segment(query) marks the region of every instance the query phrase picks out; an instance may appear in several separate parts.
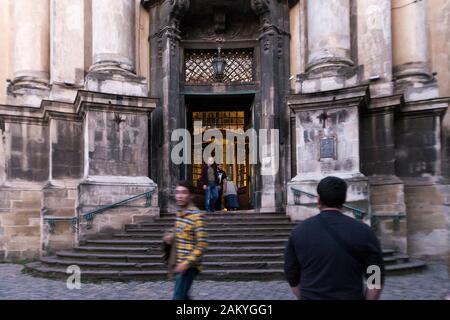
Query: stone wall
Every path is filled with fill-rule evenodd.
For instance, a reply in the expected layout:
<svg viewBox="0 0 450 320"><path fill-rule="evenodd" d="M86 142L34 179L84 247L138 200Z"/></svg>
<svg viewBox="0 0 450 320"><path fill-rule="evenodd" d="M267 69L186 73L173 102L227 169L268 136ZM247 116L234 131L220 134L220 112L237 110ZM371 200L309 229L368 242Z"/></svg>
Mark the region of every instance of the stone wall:
<svg viewBox="0 0 450 320"><path fill-rule="evenodd" d="M419 177L423 175L441 175L441 161L440 154L441 150L440 139L440 118L434 116L431 112L428 116L413 116L398 117L395 123L396 137L396 174L401 177L406 176L410 177L413 176Z"/></svg>
<svg viewBox="0 0 450 320"><path fill-rule="evenodd" d="M78 236L69 220L63 221L57 221L52 225L45 219L51 217L59 217L72 218L77 217L77 206L78 194L77 187L78 181L66 181L64 185L58 186L46 186L43 188L42 195L43 200L42 209L43 226L42 227L42 254L45 255L54 253L56 251L63 249L71 249L77 244Z"/></svg>
<svg viewBox="0 0 450 320"><path fill-rule="evenodd" d="M121 176L143 176L147 175L148 169L148 125L146 116L129 113L97 112L89 112L88 116L89 136L89 175L97 176L102 175L112 176L116 175ZM121 124L114 120L116 116L120 116L122 120Z"/></svg>
<svg viewBox="0 0 450 320"><path fill-rule="evenodd" d="M82 122L76 122L61 120L53 120L55 124L51 127L52 141L51 149L52 165L52 178L57 180L69 178L75 179L83 177L83 126Z"/></svg>
<svg viewBox="0 0 450 320"><path fill-rule="evenodd" d="M6 134L7 154L7 173L8 179L12 180L16 179L28 181L46 181L49 176L49 143L48 126L44 125L34 125L26 123L5 123Z"/></svg>
<svg viewBox="0 0 450 320"><path fill-rule="evenodd" d="M448 182L442 181L435 181L438 179L423 179L421 180L404 178L405 182L405 195L407 207L408 219L408 252L413 255L420 256L437 256L446 257L450 248L450 188Z"/></svg>
<svg viewBox="0 0 450 320"><path fill-rule="evenodd" d="M5 187L0 187L0 260L13 260L30 259L40 255L40 247L41 241L40 237L41 233L41 211L42 193L40 185L29 183L23 186Z"/></svg>
<svg viewBox="0 0 450 320"><path fill-rule="evenodd" d="M369 177L370 189L370 202L372 218L372 226L381 241L381 245L385 248L392 248L402 253L407 253L407 222L406 209L404 195L404 186L402 181L396 177L376 176Z"/></svg>
<svg viewBox="0 0 450 320"><path fill-rule="evenodd" d="M154 218L159 215L157 186L148 179L146 182L142 179L138 181L134 181L134 185L123 183L108 183L108 185L102 184L98 182L84 182L79 185L78 189L79 217L80 225L79 236L81 240L110 235L111 233L123 230L124 225L134 223L145 221L150 221ZM147 200L146 197L134 200L118 208L108 210L100 214L96 215L92 223L83 218L83 214L90 212L102 206L105 206L146 192L151 190L154 190L147 206L146 205Z"/></svg>

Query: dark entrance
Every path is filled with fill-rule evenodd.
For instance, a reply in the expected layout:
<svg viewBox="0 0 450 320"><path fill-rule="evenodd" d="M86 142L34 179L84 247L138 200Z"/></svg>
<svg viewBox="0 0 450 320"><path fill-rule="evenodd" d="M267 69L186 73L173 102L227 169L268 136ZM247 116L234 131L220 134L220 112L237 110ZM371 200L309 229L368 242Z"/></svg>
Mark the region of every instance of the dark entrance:
<svg viewBox="0 0 450 320"><path fill-rule="evenodd" d="M254 95L234 95L220 96L213 95L209 96L186 96L187 118L187 123L189 130L193 136L195 121L201 121L203 131L210 129L217 129L222 133L223 139L223 167L227 174L228 178L232 180L238 189L238 196L241 209L249 209L253 207L252 202L252 184L251 173L253 169L249 161L249 142L246 138L245 149L245 163L238 163L237 154L237 139L228 140L226 136L227 132L245 131L252 127L252 108ZM188 176L191 180L196 188L196 203L200 208L204 208L204 192L200 183L201 175L201 171L203 164L193 162L187 169ZM227 161L227 150L233 147L234 153L232 161ZM203 138L201 148L202 152L213 140L205 141ZM192 138L192 150L194 150L195 143ZM192 151L192 159L194 155Z"/></svg>
<svg viewBox="0 0 450 320"><path fill-rule="evenodd" d="M150 30L151 52L151 96L160 98L158 106L151 115L151 176L158 185L161 212L175 210L173 195L177 182L181 179L189 179L193 169L187 165L178 165L168 160L177 142L171 141L171 135L174 130L191 126L193 112L220 112L243 111L245 120L244 125L251 125L258 133L262 130L279 130L280 170L270 175L262 175L260 164L246 167L248 177L247 184L249 199L246 203L251 203L254 208L263 212L283 211L286 193L285 184L290 177L290 112L283 102L289 87L289 1L271 0L234 0L175 0L169 1L143 0L152 17ZM218 69L218 61L225 61L225 65ZM227 103L234 99L241 104ZM270 142L270 146L276 146L279 142ZM266 154L266 159L272 155Z"/></svg>

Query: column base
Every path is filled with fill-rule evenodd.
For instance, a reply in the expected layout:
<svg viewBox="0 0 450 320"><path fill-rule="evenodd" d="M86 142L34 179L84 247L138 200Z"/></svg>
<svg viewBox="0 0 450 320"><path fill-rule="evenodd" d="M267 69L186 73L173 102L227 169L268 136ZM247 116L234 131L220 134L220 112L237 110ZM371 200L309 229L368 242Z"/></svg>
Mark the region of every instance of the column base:
<svg viewBox="0 0 450 320"><path fill-rule="evenodd" d="M132 73L122 69L114 70L109 69L102 71L92 71L86 76L85 89L89 91L107 93L131 96L146 97L148 96L149 88L145 78L136 76Z"/></svg>
<svg viewBox="0 0 450 320"><path fill-rule="evenodd" d="M18 77L11 82L10 83L7 89L7 104L14 105L33 107L40 107L43 99L48 99L50 92L50 88L48 80L35 78L36 77Z"/></svg>
<svg viewBox="0 0 450 320"><path fill-rule="evenodd" d="M439 97L439 89L436 81L422 82L412 82L408 80L397 80L395 86L396 84L395 93L403 93L406 102L418 101L422 100L433 99Z"/></svg>
<svg viewBox="0 0 450 320"><path fill-rule="evenodd" d="M316 78L327 77L333 77L341 75L349 72L353 69L354 65L353 61L351 59L340 57L325 57L316 59L312 62L308 63L306 68L306 72L310 79Z"/></svg>
<svg viewBox="0 0 450 320"><path fill-rule="evenodd" d="M362 79L361 67L346 67L340 69L336 74L330 73L332 74L323 73L325 74L311 76L309 73L297 75L297 78L295 88L295 94L301 94L318 92L341 89L358 85L360 83L360 79Z"/></svg>

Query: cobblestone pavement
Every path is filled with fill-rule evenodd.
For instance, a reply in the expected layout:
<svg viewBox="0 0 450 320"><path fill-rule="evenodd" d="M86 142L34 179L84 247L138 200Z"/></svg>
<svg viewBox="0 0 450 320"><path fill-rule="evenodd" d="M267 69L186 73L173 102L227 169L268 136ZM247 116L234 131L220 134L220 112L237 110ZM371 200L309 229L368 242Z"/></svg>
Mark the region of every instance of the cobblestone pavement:
<svg viewBox="0 0 450 320"><path fill-rule="evenodd" d="M34 277L21 272L23 266L14 264L0 264L0 300L16 299L21 300L77 300L81 299L98 300L120 299L147 300L170 299L174 283L168 281L148 282L110 282L81 284L81 289L68 290L64 280L52 280ZM385 288L381 298L387 300L398 299L443 299L450 291L450 282L448 278L447 268L446 264L434 262L430 264L426 270L419 273L397 276L391 276L386 279ZM248 282L232 282L196 281L193 286L192 297L198 300L294 300L287 283L280 281L262 282L258 281Z"/></svg>

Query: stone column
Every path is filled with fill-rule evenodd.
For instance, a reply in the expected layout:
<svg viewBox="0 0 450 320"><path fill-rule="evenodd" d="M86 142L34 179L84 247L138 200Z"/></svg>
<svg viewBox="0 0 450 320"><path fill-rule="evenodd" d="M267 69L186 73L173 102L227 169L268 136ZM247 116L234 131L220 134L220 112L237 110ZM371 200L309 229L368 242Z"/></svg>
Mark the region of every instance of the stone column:
<svg viewBox="0 0 450 320"><path fill-rule="evenodd" d="M350 18L350 0L335 0L331 1L325 0L308 0L307 5L308 52L307 72L320 75L331 73L332 76L339 68L353 66L353 62L351 58Z"/></svg>
<svg viewBox="0 0 450 320"><path fill-rule="evenodd" d="M84 45L85 37L85 11L84 0L51 0L51 52L50 81L52 85L50 100L66 101L70 102L74 101L77 91L84 86L85 70L85 53L86 49Z"/></svg>
<svg viewBox="0 0 450 320"><path fill-rule="evenodd" d="M24 93L25 89L47 90L49 86L50 46L50 0L37 0L32 3L27 0L14 0L13 5L14 31L14 79L10 90L14 93Z"/></svg>
<svg viewBox="0 0 450 320"><path fill-rule="evenodd" d="M135 13L136 9L135 5L135 1L127 0L92 0L92 65L87 76L85 86L87 90L98 92L139 96L144 97L148 95L148 86L145 78L136 76L135 71Z"/></svg>
<svg viewBox="0 0 450 320"><path fill-rule="evenodd" d="M160 98L158 107L152 115L151 122L152 132L159 132L151 135L152 142L151 159L151 176L156 178L160 192L160 207L162 211L173 212L173 196L176 185L183 173L182 167L171 161L171 151L176 143L170 140L173 130L185 127L185 114L184 103L180 94L180 72L182 68L180 56L181 52L179 48L181 38L180 34L179 25L182 18L189 10L190 0L163 1L159 6L153 6L156 1L147 1L151 24L150 28L153 35L150 40L151 54L151 84L151 96Z"/></svg>
<svg viewBox="0 0 450 320"><path fill-rule="evenodd" d="M410 83L427 81L431 78L428 66L428 44L427 21L427 4L426 0L412 3L408 0L392 0L392 14L393 52L394 76L399 80L410 82Z"/></svg>
<svg viewBox="0 0 450 320"><path fill-rule="evenodd" d="M134 34L135 14L135 2L128 0L116 0L112 1L106 0L93 0L92 5L93 63L91 70L96 71L109 71L121 73L134 73L135 64L134 53L134 44L135 38Z"/></svg>
<svg viewBox="0 0 450 320"><path fill-rule="evenodd" d="M271 1L251 0L252 10L260 17L261 33L259 37L259 46L260 54L259 59L261 76L260 85L260 92L255 96L254 128L258 133L258 142L259 162L255 169L254 184L257 189L255 193L254 206L261 212L277 212L283 210L286 192L285 183L290 174L290 149L285 142L290 140L288 125L290 117L289 111L284 107L283 97L287 94L288 88L289 70L287 62L289 55L289 36L287 32L289 26L285 18L289 16L288 6L277 1Z"/></svg>
<svg viewBox="0 0 450 320"><path fill-rule="evenodd" d="M392 76L392 37L391 0L359 0L357 3L357 42L358 64L364 65L363 72L363 80L371 80L371 97L375 97L392 95L393 91Z"/></svg>

